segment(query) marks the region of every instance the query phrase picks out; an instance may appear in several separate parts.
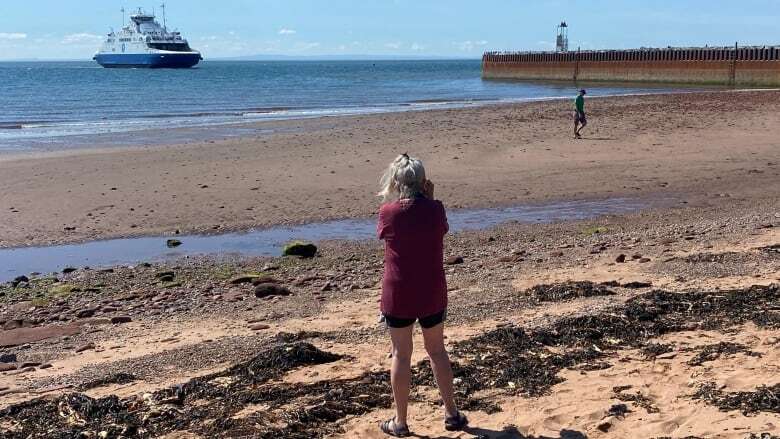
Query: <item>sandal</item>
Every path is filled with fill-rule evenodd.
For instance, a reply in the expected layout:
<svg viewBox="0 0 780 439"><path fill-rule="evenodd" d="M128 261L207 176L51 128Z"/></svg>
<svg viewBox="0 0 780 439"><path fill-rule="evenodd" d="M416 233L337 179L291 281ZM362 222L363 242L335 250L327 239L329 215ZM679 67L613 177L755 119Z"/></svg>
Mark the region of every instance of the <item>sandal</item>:
<svg viewBox="0 0 780 439"><path fill-rule="evenodd" d="M410 431L408 427L409 426L399 427L395 421L395 417L391 419L383 422L379 425L382 432L390 436L402 438L410 436Z"/></svg>
<svg viewBox="0 0 780 439"><path fill-rule="evenodd" d="M459 412L454 416L445 418L445 429L448 431L460 431L464 429L468 425L468 421L467 417L460 412Z"/></svg>

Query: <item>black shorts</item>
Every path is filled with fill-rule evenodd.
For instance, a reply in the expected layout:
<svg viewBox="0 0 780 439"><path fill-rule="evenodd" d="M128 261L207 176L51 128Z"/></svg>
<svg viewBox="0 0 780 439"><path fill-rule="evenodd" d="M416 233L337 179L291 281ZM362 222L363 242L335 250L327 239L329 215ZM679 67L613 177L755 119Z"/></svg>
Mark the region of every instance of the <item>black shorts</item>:
<svg viewBox="0 0 780 439"><path fill-rule="evenodd" d="M417 319L417 318L408 319L400 318L396 318L388 315L384 315L384 320L387 326L391 328L399 329L408 327L412 325L417 321L419 321L421 327L425 329L430 329L444 322L447 314L446 310L439 313L429 316Z"/></svg>
<svg viewBox="0 0 780 439"><path fill-rule="evenodd" d="M584 112L575 111L575 122L577 123L586 124L587 122L586 116Z"/></svg>

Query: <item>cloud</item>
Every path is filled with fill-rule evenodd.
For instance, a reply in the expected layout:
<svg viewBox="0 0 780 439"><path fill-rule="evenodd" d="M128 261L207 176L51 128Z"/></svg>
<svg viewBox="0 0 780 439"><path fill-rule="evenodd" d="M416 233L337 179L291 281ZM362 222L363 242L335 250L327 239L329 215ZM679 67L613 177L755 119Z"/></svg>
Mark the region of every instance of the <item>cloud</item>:
<svg viewBox="0 0 780 439"><path fill-rule="evenodd" d="M292 29L284 28L283 28L278 31L279 36L280 35L293 35L297 33L297 31Z"/></svg>
<svg viewBox="0 0 780 439"><path fill-rule="evenodd" d="M401 48L401 43L395 42L391 42L393 43L387 43L386 42L385 47L390 49L397 50Z"/></svg>
<svg viewBox="0 0 780 439"><path fill-rule="evenodd" d="M62 43L67 45L72 44L93 44L101 42L104 38L102 36L93 34L85 33L78 33L74 34L67 35L63 38Z"/></svg>
<svg viewBox="0 0 780 439"><path fill-rule="evenodd" d="M484 40L480 40L476 41L467 40L467 41L452 43L462 51L466 51L469 52L482 47L487 46L488 42Z"/></svg>
<svg viewBox="0 0 780 439"><path fill-rule="evenodd" d="M412 51L421 51L425 50L425 46L415 42L410 47Z"/></svg>
<svg viewBox="0 0 780 439"><path fill-rule="evenodd" d="M0 31L0 40L20 40L28 38L26 33L1 33Z"/></svg>

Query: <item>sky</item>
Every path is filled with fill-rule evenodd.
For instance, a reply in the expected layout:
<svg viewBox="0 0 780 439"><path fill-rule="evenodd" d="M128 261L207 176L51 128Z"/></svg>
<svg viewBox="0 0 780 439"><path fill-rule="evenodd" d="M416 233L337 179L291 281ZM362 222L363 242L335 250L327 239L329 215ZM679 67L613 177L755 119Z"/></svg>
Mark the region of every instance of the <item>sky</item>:
<svg viewBox="0 0 780 439"><path fill-rule="evenodd" d="M167 0L168 27L177 29L207 58L224 58L257 55L324 56L378 56L478 58L485 50L547 50L553 47L557 23L565 19L570 26L570 48L590 49L713 45L754 44L780 44L777 22L780 17L780 0L479 0ZM111 27L118 29L122 24L121 8L155 10L160 15L161 0L0 0L0 60L27 59L90 59Z"/></svg>

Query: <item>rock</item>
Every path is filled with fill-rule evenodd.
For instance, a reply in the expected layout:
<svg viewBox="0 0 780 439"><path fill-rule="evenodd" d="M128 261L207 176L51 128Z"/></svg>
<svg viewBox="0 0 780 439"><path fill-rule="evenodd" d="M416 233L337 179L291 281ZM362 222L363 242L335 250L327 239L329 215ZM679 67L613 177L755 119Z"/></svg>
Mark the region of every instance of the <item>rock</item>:
<svg viewBox="0 0 780 439"><path fill-rule="evenodd" d="M13 363L17 362L17 355L15 354L0 354L0 363Z"/></svg>
<svg viewBox="0 0 780 439"><path fill-rule="evenodd" d="M651 262L651 259L649 258L641 258L637 261L640 263L647 263Z"/></svg>
<svg viewBox="0 0 780 439"><path fill-rule="evenodd" d="M14 319L16 320L10 320L8 321L4 324L2 329L6 331L12 330L23 327L23 320L18 320Z"/></svg>
<svg viewBox="0 0 780 439"><path fill-rule="evenodd" d="M625 254L621 254L617 256L615 260L616 263L625 263L626 261L627 256Z"/></svg>
<svg viewBox="0 0 780 439"><path fill-rule="evenodd" d="M24 364L23 362L20 366L21 369L24 369L32 367L37 367L41 365L41 363L39 362L25 362Z"/></svg>
<svg viewBox="0 0 780 439"><path fill-rule="evenodd" d="M76 324L60 325L43 326L32 328L20 328L8 331L0 332L0 347L8 347L24 345L30 343L47 339L60 337L77 334L81 331L81 326Z"/></svg>
<svg viewBox="0 0 780 439"><path fill-rule="evenodd" d="M283 283L279 280L270 276L266 276L264 275L253 280L252 283L255 286L265 283L271 283L279 284Z"/></svg>
<svg viewBox="0 0 780 439"><path fill-rule="evenodd" d="M557 252L553 252L549 255L552 257L562 257L564 256L564 252L562 251L555 251Z"/></svg>
<svg viewBox="0 0 780 439"><path fill-rule="evenodd" d="M48 369L53 367L53 365L49 363L44 363L39 366L39 369L43 370Z"/></svg>
<svg viewBox="0 0 780 439"><path fill-rule="evenodd" d="M15 370L17 369L16 365L8 363L0 363L0 372L6 372L10 371Z"/></svg>
<svg viewBox="0 0 780 439"><path fill-rule="evenodd" d="M768 337L764 342L765 345L775 345L779 343L780 342L780 338L772 336L770 337Z"/></svg>
<svg viewBox="0 0 780 439"><path fill-rule="evenodd" d="M620 285L624 288L633 289L637 289L648 288L652 287L652 283L650 282L635 281L631 282L630 282Z"/></svg>
<svg viewBox="0 0 780 439"><path fill-rule="evenodd" d="M522 255L506 255L508 256L503 256L498 259L499 262L508 263L513 263L526 261Z"/></svg>
<svg viewBox="0 0 780 439"><path fill-rule="evenodd" d="M26 276L22 275L17 277L12 281L11 280L11 285L14 287L18 287L19 284L24 283L28 283L30 279Z"/></svg>
<svg viewBox="0 0 780 439"><path fill-rule="evenodd" d="M78 353L83 352L89 350L94 350L96 347L94 343L88 343L86 344L81 346L77 348L75 352Z"/></svg>
<svg viewBox="0 0 780 439"><path fill-rule="evenodd" d="M132 322L132 318L129 316L116 316L111 318L111 323L114 324L123 324Z"/></svg>
<svg viewBox="0 0 780 439"><path fill-rule="evenodd" d="M456 265L463 264L465 259L461 256L452 256L447 258L446 258L444 262L447 265Z"/></svg>
<svg viewBox="0 0 780 439"><path fill-rule="evenodd" d="M117 311L118 310L116 307L110 306L104 306L101 311L105 313L112 313Z"/></svg>
<svg viewBox="0 0 780 439"><path fill-rule="evenodd" d="M632 259L635 260L641 259L643 256L640 254L634 254L633 256L632 254Z"/></svg>
<svg viewBox="0 0 780 439"><path fill-rule="evenodd" d="M270 329L270 326L265 324L260 323L257 323L249 325L249 329L256 331Z"/></svg>
<svg viewBox="0 0 780 439"><path fill-rule="evenodd" d="M93 317L97 310L96 308L89 308L87 309L83 309L79 311L76 313L76 317L80 319L82 318L86 318Z"/></svg>
<svg viewBox="0 0 780 439"><path fill-rule="evenodd" d="M318 248L314 244L295 241L284 246L283 251L283 256L298 256L304 258L312 258L317 255Z"/></svg>
<svg viewBox="0 0 780 439"><path fill-rule="evenodd" d="M600 423L597 427L598 430L602 432L606 433L613 427L612 422L605 420Z"/></svg>
<svg viewBox="0 0 780 439"><path fill-rule="evenodd" d="M167 275L158 278L158 281L162 283L169 283L174 281L175 277L172 275Z"/></svg>
<svg viewBox="0 0 780 439"><path fill-rule="evenodd" d="M180 240L174 239L168 239L166 242L166 246L169 248L174 248L178 247L182 245L182 243Z"/></svg>
<svg viewBox="0 0 780 439"><path fill-rule="evenodd" d="M269 283L265 283L256 286L255 291L255 296L258 298L263 298L273 296L288 296L292 294L288 289L277 284Z"/></svg>
<svg viewBox="0 0 780 439"><path fill-rule="evenodd" d="M76 271L77 271L77 269L73 267L67 267L62 270L63 275L64 274L67 274L72 273Z"/></svg>
<svg viewBox="0 0 780 439"><path fill-rule="evenodd" d="M175 272L173 271L159 271L155 273L155 277L158 278L170 276L175 276Z"/></svg>

